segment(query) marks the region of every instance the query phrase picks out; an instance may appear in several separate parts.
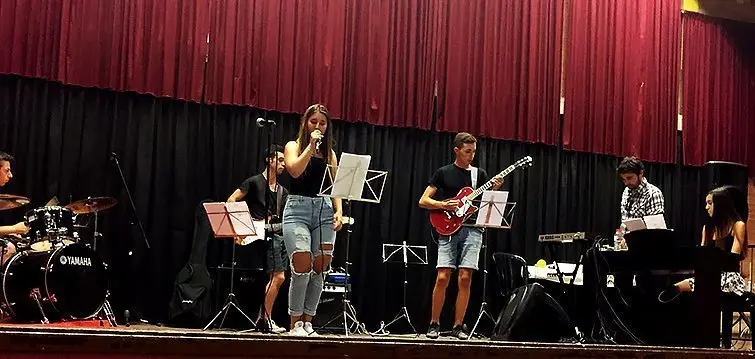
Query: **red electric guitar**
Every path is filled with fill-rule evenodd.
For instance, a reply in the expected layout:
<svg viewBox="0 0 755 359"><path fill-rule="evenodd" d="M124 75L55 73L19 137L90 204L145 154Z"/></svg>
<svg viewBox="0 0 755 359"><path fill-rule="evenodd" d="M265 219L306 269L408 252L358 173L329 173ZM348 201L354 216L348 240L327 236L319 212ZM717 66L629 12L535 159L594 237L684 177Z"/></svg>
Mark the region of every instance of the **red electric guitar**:
<svg viewBox="0 0 755 359"><path fill-rule="evenodd" d="M484 192L493 186L493 179L497 177L502 179L518 168L532 166L532 157L526 156L508 167L497 175L481 186L474 190L469 187L462 188L456 196L450 199L459 200L459 207L456 211L440 210L435 210L430 213L430 221L432 225L441 236L449 236L457 232L465 220L471 215L478 210L477 206L473 205L472 201Z"/></svg>

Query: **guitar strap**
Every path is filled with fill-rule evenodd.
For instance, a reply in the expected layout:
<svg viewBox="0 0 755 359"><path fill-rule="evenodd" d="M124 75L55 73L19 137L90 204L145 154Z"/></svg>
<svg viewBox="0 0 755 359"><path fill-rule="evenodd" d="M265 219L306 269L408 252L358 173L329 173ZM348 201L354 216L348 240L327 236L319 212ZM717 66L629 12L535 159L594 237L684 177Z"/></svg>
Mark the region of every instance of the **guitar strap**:
<svg viewBox="0 0 755 359"><path fill-rule="evenodd" d="M478 168L471 166L470 165L471 178L472 188L475 189L477 188L477 182Z"/></svg>

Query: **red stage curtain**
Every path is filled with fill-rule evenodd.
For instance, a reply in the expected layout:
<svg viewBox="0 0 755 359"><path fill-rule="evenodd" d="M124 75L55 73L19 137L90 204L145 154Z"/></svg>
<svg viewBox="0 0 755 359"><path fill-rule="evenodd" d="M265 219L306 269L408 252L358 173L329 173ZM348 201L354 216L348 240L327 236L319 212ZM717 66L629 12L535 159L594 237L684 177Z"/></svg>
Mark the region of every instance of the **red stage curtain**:
<svg viewBox="0 0 755 359"><path fill-rule="evenodd" d="M552 144L557 142L560 82L562 23L562 1L541 0L521 1L449 1L444 13L447 23L447 40L444 45L439 73L440 85L440 116L437 129L444 131L465 131L489 137L541 142Z"/></svg>
<svg viewBox="0 0 755 359"><path fill-rule="evenodd" d="M213 0L206 92L206 100L210 103L242 104L288 112L303 112L307 106L315 102L326 104L332 115L339 116L342 103L344 64L344 38L346 2L342 0L283 1L225 0Z"/></svg>
<svg viewBox="0 0 755 359"><path fill-rule="evenodd" d="M567 56L564 93L565 103L563 145L567 149L617 155L635 155L650 161L675 162L677 126L680 30L680 2L676 0L637 0L613 1L572 0L568 12L568 27Z"/></svg>
<svg viewBox="0 0 755 359"><path fill-rule="evenodd" d="M684 36L683 57L683 76L682 80L683 92L682 104L683 124L683 158L685 163L692 165L700 165L711 160L721 160L747 163L752 171L755 167L755 146L747 146L755 132L755 59L755 24L740 23L728 20L710 18L699 14L685 13L683 17Z"/></svg>
<svg viewBox="0 0 755 359"><path fill-rule="evenodd" d="M209 0L113 0L107 1L85 0L3 0L0 4L0 39L11 46L0 51L0 72L47 78L71 84L131 91L198 101L202 96L204 63L207 49L206 41L209 30Z"/></svg>
<svg viewBox="0 0 755 359"><path fill-rule="evenodd" d="M59 68L61 16L62 0L1 0L0 5L0 73L10 73L33 77L57 80Z"/></svg>
<svg viewBox="0 0 755 359"><path fill-rule="evenodd" d="M369 0L258 1L236 0L213 0L212 22L206 98L208 102L242 104L288 112L302 112L309 105L316 102L326 104L332 116L353 121L366 121L374 124L429 128L432 115L433 67L432 46L437 44L438 33L432 26L434 0L401 0L391 1Z"/></svg>
<svg viewBox="0 0 755 359"><path fill-rule="evenodd" d="M348 120L363 121L379 125L400 126L430 129L432 124L433 99L439 48L444 35L439 29L440 25L439 9L442 4L440 0L350 0L347 5L346 20L346 47L345 60L343 118Z"/></svg>

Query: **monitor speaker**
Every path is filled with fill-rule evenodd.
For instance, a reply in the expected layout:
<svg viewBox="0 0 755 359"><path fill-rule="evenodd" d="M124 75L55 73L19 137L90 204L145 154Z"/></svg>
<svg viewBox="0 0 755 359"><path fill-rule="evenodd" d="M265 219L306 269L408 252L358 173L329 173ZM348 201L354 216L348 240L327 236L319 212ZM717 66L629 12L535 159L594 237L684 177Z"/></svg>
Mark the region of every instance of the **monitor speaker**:
<svg viewBox="0 0 755 359"><path fill-rule="evenodd" d="M748 170L745 165L737 163L720 161L711 161L704 164L703 169L705 190L706 192L714 188L727 185L736 187L746 193L748 182Z"/></svg>
<svg viewBox="0 0 755 359"><path fill-rule="evenodd" d="M535 283L517 288L512 294L506 306L499 315L498 323L495 328L493 335L493 340L544 342L558 342L565 338L574 338L576 334L575 327L561 305L551 296L545 290L541 284Z"/></svg>

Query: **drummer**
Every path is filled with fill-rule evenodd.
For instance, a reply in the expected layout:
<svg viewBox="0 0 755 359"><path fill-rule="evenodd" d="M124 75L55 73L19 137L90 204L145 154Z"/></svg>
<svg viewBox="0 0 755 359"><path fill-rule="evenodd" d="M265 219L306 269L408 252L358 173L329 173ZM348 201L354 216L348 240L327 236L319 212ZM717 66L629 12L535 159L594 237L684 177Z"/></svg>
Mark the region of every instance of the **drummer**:
<svg viewBox="0 0 755 359"><path fill-rule="evenodd" d="M0 226L0 239L0 245L3 251L1 264L4 265L16 252L16 248L12 240L15 238L20 239L20 235L28 233L29 229L23 221L14 225ZM11 155L4 152L0 152L0 187L4 186L12 179L13 175L11 169L11 161L15 160Z"/></svg>

